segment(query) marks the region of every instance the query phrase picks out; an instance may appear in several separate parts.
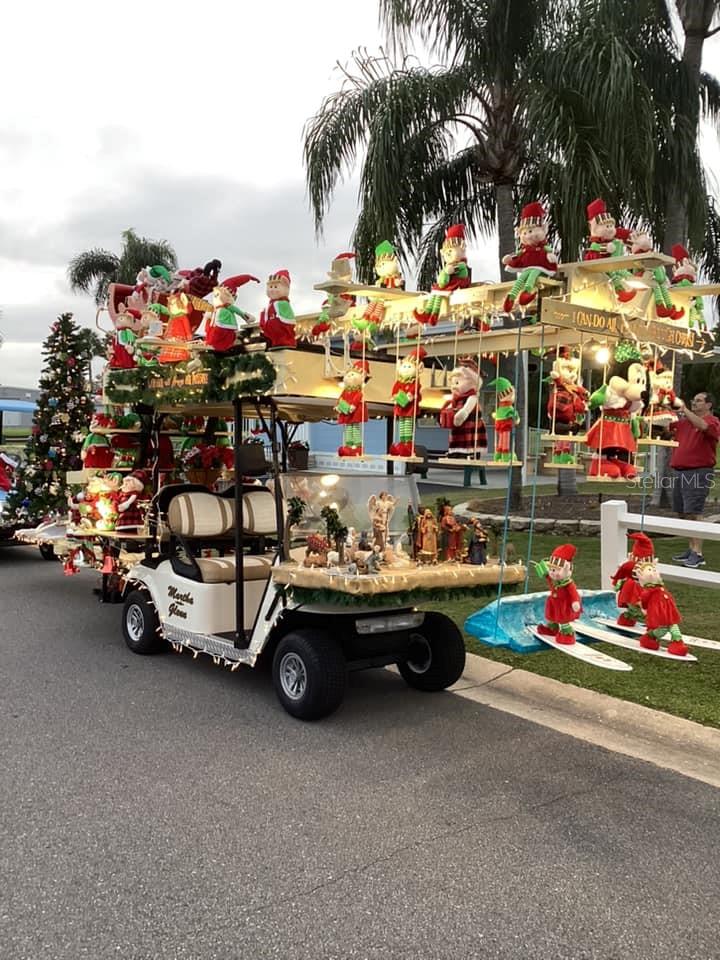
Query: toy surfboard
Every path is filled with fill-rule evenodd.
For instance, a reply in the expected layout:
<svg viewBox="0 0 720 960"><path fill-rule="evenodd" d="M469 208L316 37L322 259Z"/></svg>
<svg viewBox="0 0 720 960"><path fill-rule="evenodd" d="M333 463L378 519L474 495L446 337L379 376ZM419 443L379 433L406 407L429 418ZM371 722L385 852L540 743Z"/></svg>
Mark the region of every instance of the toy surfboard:
<svg viewBox="0 0 720 960"><path fill-rule="evenodd" d="M569 645L559 643L551 637L545 636L532 627L531 631L534 636L550 647L577 659L595 666L618 671L629 671L633 669L631 665L610 656L600 651L579 642Z"/></svg>
<svg viewBox="0 0 720 960"><path fill-rule="evenodd" d="M679 662L697 662L697 658L691 654L680 656L668 653L666 649L652 650L646 649L640 646L637 639L611 631L604 630L577 620L574 625L577 633L589 638L609 643L633 651Z"/></svg>
<svg viewBox="0 0 720 960"><path fill-rule="evenodd" d="M642 635L645 631L644 626L638 624L634 626L624 625L617 624L615 620L608 618L598 616L593 618L595 622L603 626L611 627L616 630L626 633L637 635ZM715 650L720 650L720 642L696 636L686 635L683 632L683 641L689 646Z"/></svg>

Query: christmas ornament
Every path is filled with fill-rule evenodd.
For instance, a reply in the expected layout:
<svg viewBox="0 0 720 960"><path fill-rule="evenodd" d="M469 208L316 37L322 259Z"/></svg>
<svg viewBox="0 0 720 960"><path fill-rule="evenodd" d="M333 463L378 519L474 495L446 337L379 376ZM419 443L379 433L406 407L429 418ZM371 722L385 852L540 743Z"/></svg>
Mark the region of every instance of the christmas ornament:
<svg viewBox="0 0 720 960"><path fill-rule="evenodd" d="M367 407L364 398L364 386L370 374L368 361L357 360L345 372L343 379L343 388L335 408L338 414L338 423L343 425L343 445L338 448L338 455L342 457L357 457L363 455L361 424L368 420Z"/></svg>
<svg viewBox="0 0 720 960"><path fill-rule="evenodd" d="M602 199L596 199L587 206L587 215L590 238L589 246L582 256L585 261L601 259L611 260L614 258L626 256L625 242L629 237L630 231L626 228L618 227L615 220L607 211L605 203ZM634 298L636 291L630 287L628 281L632 280L632 273L626 269L615 269L609 268L607 273L619 302L628 302Z"/></svg>
<svg viewBox="0 0 720 960"><path fill-rule="evenodd" d="M479 406L479 396L483 381L476 362L471 358L461 358L449 376L451 395L440 410L439 419L440 426L450 430L448 456L455 458L475 458L479 455L487 452L488 443L485 423L481 416L482 412Z"/></svg>
<svg viewBox="0 0 720 960"><path fill-rule="evenodd" d="M514 451L511 444L512 430L520 424L520 417L514 405L516 395L514 385L506 377L497 377L487 385L496 389L496 410L491 414L495 427L495 449L493 458L495 462L510 463L515 461Z"/></svg>
<svg viewBox="0 0 720 960"><path fill-rule="evenodd" d="M392 387L391 398L394 404L394 416L398 422L398 441L392 444L389 451L390 456L409 457L415 456L413 444L414 425L418 414L421 400L420 374L424 368L423 359L427 354L423 347L417 347L406 356L398 359L396 367L396 380Z"/></svg>
<svg viewBox="0 0 720 960"><path fill-rule="evenodd" d="M545 578L550 589L545 605L545 623L538 626L537 632L544 636L552 637L558 643L570 645L575 643L575 632L571 624L579 618L582 608L581 600L572 576L573 572L573 560L578 549L572 544L564 544L553 549L550 557L535 564L535 572L540 577Z"/></svg>
<svg viewBox="0 0 720 960"><path fill-rule="evenodd" d="M613 479L622 478L631 479L636 476L636 469L629 460L636 451L639 432L638 416L648 400L647 373L637 346L630 342L620 341L616 347L614 363L608 371L609 378L603 386L592 394L589 400L590 409L602 408L600 416L588 431L586 445L596 453L589 470L588 476L603 476Z"/></svg>
<svg viewBox="0 0 720 960"><path fill-rule="evenodd" d="M467 264L465 238L465 224L456 224L449 227L446 232L446 236L440 251L442 267L438 274L437 280L431 289L447 293L469 286L470 282L470 272ZM415 318L418 322L432 325L436 325L442 308L443 296L436 294L425 301L422 307L414 311Z"/></svg>
<svg viewBox="0 0 720 960"><path fill-rule="evenodd" d="M503 257L503 263L507 270L519 274L505 300L503 306L504 312L511 312L517 299L521 307L529 305L537 296L538 282L541 275L555 276L557 267L557 257L547 242L548 230L544 208L540 203L534 202L523 207L516 231L519 245L515 252Z"/></svg>
<svg viewBox="0 0 720 960"><path fill-rule="evenodd" d="M269 301L267 306L262 312L260 318L260 329L269 347L296 347L295 322L295 315L289 301L289 295L291 280L288 270L283 269L277 271L269 276L266 287L266 291Z"/></svg>
<svg viewBox="0 0 720 960"><path fill-rule="evenodd" d="M237 316L245 323L253 321L252 315L238 308L235 303L238 288L250 281L260 282L258 278L248 274L244 274L224 279L222 283L215 287L212 293L213 312L206 325L205 338L207 344L219 353L230 349L235 345L238 328Z"/></svg>

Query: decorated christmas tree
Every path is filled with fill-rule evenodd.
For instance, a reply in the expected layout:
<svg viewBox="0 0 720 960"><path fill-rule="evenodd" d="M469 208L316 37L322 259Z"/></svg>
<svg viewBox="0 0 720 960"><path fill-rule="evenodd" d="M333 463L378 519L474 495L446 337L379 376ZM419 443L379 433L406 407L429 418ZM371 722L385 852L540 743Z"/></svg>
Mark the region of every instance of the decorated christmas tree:
<svg viewBox="0 0 720 960"><path fill-rule="evenodd" d="M9 495L3 516L4 522L39 522L47 516L66 513L66 472L81 468L80 450L93 410L89 379L90 331L80 328L74 321L71 314L62 314L52 326L50 333L43 345L44 365L39 384L40 390L31 433L26 446L22 465L18 468L14 492Z"/></svg>

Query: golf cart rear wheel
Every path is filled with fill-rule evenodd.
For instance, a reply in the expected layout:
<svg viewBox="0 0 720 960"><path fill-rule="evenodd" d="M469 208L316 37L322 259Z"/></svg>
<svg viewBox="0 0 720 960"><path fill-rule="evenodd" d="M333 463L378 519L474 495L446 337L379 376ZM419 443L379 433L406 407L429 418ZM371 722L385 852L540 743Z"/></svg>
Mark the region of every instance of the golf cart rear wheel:
<svg viewBox="0 0 720 960"><path fill-rule="evenodd" d="M39 551L42 558L47 561L53 561L57 559L54 549L53 543L41 543L39 546Z"/></svg>
<svg viewBox="0 0 720 960"><path fill-rule="evenodd" d="M317 720L335 711L343 700L347 679L347 666L342 652L335 642L323 631L308 629L291 632L281 639L274 654L272 668L273 683L278 697L285 710L294 717L305 720Z"/></svg>
<svg viewBox="0 0 720 960"><path fill-rule="evenodd" d="M454 622L444 615L436 612L428 612L425 616L422 626L411 633L408 644L407 657L398 663L398 668L403 678L411 687L428 692L443 690L455 683L461 676L465 665L465 648L462 634Z"/></svg>
<svg viewBox="0 0 720 960"><path fill-rule="evenodd" d="M125 641L130 650L137 654L146 655L158 653L165 649L165 641L158 632L159 620L157 613L147 594L138 590L133 590L126 596L122 617L122 630Z"/></svg>

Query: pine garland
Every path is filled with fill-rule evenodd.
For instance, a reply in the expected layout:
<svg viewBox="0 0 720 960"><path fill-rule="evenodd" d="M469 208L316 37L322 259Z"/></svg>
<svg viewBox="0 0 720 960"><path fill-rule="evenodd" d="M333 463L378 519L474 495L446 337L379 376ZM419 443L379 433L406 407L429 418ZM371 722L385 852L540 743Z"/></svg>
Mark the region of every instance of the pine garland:
<svg viewBox="0 0 720 960"><path fill-rule="evenodd" d="M328 589L313 589L287 585L277 585L275 589L285 592L286 597L294 603L301 604L321 604L341 607L364 606L380 607L413 605L429 603L442 603L476 597L496 596L497 592L497 583L460 588L420 588L381 594L356 595ZM503 587L503 593L515 592L518 584L508 584Z"/></svg>
<svg viewBox="0 0 720 960"><path fill-rule="evenodd" d="M80 450L94 409L88 378L86 334L68 312L57 319L43 345L44 364L40 379L40 393L33 419L31 434L26 445L23 462L16 472L15 488L8 497L3 515L4 524L40 522L44 517L67 512L65 472L81 468Z"/></svg>

